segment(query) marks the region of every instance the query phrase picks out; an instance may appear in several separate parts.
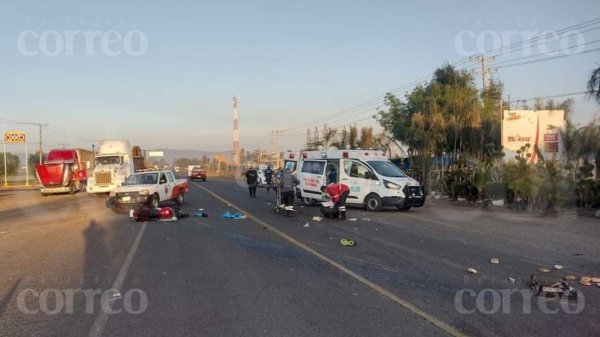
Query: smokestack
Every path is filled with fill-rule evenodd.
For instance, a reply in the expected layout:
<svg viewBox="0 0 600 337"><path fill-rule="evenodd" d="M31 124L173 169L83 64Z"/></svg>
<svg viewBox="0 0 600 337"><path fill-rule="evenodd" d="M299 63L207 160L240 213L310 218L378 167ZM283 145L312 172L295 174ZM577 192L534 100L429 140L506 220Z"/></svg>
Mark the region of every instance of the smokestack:
<svg viewBox="0 0 600 337"><path fill-rule="evenodd" d="M233 160L234 166L239 166L240 162L240 150L239 137L238 114L237 104L238 105L237 97L233 96L232 104L233 106Z"/></svg>

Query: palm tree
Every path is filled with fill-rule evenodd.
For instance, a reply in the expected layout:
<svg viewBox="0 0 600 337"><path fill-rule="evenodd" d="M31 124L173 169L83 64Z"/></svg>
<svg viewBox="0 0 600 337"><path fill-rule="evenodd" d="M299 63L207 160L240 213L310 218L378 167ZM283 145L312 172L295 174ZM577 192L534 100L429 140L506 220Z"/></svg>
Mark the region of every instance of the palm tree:
<svg viewBox="0 0 600 337"><path fill-rule="evenodd" d="M371 127L365 127L361 128L360 138L358 142L358 146L363 149L373 149L376 145L375 138L373 134L373 128Z"/></svg>
<svg viewBox="0 0 600 337"><path fill-rule="evenodd" d="M587 87L589 91L588 95L596 100L599 105L600 103L600 67L599 67L594 70L593 70L587 83Z"/></svg>

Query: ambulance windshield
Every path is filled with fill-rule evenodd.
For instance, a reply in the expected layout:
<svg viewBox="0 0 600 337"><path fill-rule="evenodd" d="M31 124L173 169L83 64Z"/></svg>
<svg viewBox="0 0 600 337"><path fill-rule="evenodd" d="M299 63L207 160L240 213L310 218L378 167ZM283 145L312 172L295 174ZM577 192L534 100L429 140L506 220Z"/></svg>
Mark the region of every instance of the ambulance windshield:
<svg viewBox="0 0 600 337"><path fill-rule="evenodd" d="M386 177L406 177L406 174L402 171L395 165L388 161L367 161L368 164L379 174Z"/></svg>

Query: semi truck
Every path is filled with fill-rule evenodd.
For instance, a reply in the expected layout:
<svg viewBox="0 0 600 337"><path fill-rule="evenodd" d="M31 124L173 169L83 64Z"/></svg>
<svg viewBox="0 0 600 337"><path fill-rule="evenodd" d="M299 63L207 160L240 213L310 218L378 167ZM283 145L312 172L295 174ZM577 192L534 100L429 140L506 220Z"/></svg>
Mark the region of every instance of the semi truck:
<svg viewBox="0 0 600 337"><path fill-rule="evenodd" d="M81 149L52 149L48 154L46 161L44 163L36 165L36 175L41 187L40 191L43 196L48 194L63 193L68 193L72 194L78 191L82 191L86 189L88 177L88 169L93 169L94 161L94 156L92 151Z"/></svg>
<svg viewBox="0 0 600 337"><path fill-rule="evenodd" d="M146 156L139 146L135 146L132 148L128 140L105 140L100 143L99 150L96 154L95 165L93 175L88 178L87 188L87 192L91 194L106 193L110 193L122 184L128 176L137 171L143 170L148 168Z"/></svg>

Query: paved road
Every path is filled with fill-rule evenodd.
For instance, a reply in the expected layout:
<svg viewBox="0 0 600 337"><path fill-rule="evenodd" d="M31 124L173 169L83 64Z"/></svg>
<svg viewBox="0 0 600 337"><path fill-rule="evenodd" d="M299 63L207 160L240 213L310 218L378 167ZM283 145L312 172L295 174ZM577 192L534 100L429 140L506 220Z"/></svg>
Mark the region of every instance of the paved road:
<svg viewBox="0 0 600 337"><path fill-rule="evenodd" d="M41 197L34 191L0 192L0 336L316 336L440 336L444 335L493 336L597 336L600 331L599 314L600 288L576 286L583 292L585 302L560 303L553 299L528 298L527 278L541 266L565 265L565 270L551 274L600 275L600 224L597 220L569 215L554 218L450 206L445 201L431 200L425 207L404 212L390 211L371 213L351 208L348 221L312 220L319 212L317 207L298 207L299 213L291 219L271 213L275 195L259 189L257 199L250 199L244 186L224 179L194 184L183 211L192 212L201 207L209 213L209 218L186 218L178 221L138 223L107 208L107 199L83 194ZM226 220L219 216L238 207L250 216L246 220ZM339 238L356 239L357 247L341 247ZM501 258L499 266L488 263L491 256ZM465 272L469 266L479 270L476 276ZM500 294L515 290L503 303ZM109 291L118 287L119 295Z"/></svg>

